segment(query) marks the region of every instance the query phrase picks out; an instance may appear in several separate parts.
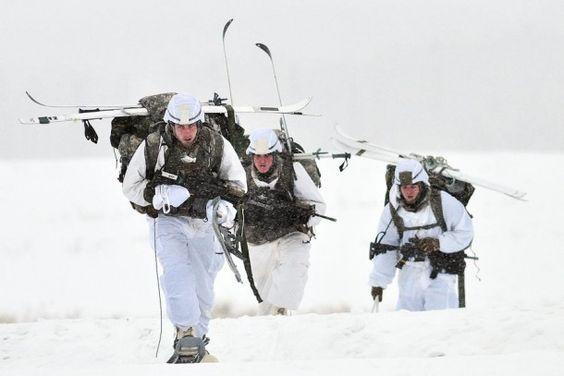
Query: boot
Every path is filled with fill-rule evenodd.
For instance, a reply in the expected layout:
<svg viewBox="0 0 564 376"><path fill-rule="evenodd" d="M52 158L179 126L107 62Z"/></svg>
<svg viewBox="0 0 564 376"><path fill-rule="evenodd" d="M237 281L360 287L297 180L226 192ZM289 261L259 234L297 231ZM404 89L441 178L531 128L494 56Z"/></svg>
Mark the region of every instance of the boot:
<svg viewBox="0 0 564 376"><path fill-rule="evenodd" d="M272 307L272 315L278 315L287 316L289 315L289 311L285 308L281 307L277 307L276 306Z"/></svg>
<svg viewBox="0 0 564 376"><path fill-rule="evenodd" d="M204 348L209 343L209 339L205 335L202 337L197 337L194 328L190 327L186 329L177 328L176 337L174 343L174 352L170 359L166 363L188 363L211 362L217 362L217 359Z"/></svg>

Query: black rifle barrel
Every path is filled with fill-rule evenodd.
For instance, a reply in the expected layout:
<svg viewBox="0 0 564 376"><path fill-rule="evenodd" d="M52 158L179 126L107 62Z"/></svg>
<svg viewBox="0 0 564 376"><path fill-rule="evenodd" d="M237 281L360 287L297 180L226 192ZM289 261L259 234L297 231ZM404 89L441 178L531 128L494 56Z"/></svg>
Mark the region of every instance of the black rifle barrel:
<svg viewBox="0 0 564 376"><path fill-rule="evenodd" d="M333 217L331 217L316 213L315 211L312 215L312 216L316 216L321 218L326 219L333 222L337 222L337 219Z"/></svg>

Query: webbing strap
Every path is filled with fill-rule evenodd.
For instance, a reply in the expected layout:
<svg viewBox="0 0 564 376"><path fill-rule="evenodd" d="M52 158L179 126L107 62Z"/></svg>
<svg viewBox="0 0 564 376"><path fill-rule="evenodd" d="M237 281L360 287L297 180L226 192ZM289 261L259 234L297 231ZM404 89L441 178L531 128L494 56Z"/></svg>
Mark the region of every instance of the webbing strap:
<svg viewBox="0 0 564 376"><path fill-rule="evenodd" d="M145 175L147 180L152 180L154 176L154 172L157 161L160 148L160 135L155 138L153 133L146 138L145 153L146 175Z"/></svg>
<svg viewBox="0 0 564 376"><path fill-rule="evenodd" d="M441 194L439 190L431 189L430 201L430 205L438 224L445 233L448 229L444 217L442 205Z"/></svg>
<svg viewBox="0 0 564 376"><path fill-rule="evenodd" d="M430 196L430 206L433 213L437 222L433 224L431 224L420 226L415 226L411 227L405 226L403 219L398 213L394 206L391 203L389 204L391 217L394 224L398 232L400 239L404 238L403 237L403 233L406 231L423 229L424 230L430 229L439 226L445 233L448 229L444 217L442 206L442 202L441 198L440 191L431 189Z"/></svg>
<svg viewBox="0 0 564 376"><path fill-rule="evenodd" d="M237 209L238 216L242 222L242 228L240 238L241 252L243 256L243 262L248 281L252 291L259 304L263 301L255 285L252 270L247 240L246 238L244 218L244 212L243 205L239 205Z"/></svg>

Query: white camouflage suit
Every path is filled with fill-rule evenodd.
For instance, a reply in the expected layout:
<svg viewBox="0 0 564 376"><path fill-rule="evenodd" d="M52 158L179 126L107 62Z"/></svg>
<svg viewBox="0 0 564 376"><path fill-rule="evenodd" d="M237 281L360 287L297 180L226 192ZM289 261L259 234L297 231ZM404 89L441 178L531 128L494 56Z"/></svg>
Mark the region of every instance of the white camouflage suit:
<svg viewBox="0 0 564 376"><path fill-rule="evenodd" d="M469 248L473 238L473 230L472 221L464 206L456 198L441 190L441 198L444 219L448 230L444 233L439 225L429 229L405 230L401 240L395 226L390 211L389 205L394 205L399 216L403 219L405 227L416 227L438 223L428 202L423 208L415 212L405 210L400 204L399 198L400 192L398 186L394 185L390 191L390 201L385 207L380 219L378 230L385 233L380 244L400 246L406 243L415 236L419 238L431 237L439 240L441 253L453 253ZM432 268L428 258L422 262L408 261L399 272L399 297L396 308L415 311L458 308L457 283L457 275L441 273L434 279L430 278ZM370 285L385 288L392 282L396 272L395 266L399 259L398 251L388 251L373 258L373 268L369 278ZM396 169L396 180L400 171L413 171L413 177L420 171L418 178L413 181L421 181L428 185L428 177L420 163L412 160L406 160L398 165Z"/></svg>
<svg viewBox="0 0 564 376"><path fill-rule="evenodd" d="M182 216L170 216L159 213L159 217L154 220L148 217L151 247L156 243L156 253L162 269L161 282L166 302L168 317L176 327L184 330L189 327L195 328L197 335L201 336L207 333L214 297L214 280L224 261L223 252L215 235L210 221ZM143 193L148 182L145 176L145 142L142 142L136 151L129 164L123 183L123 192L130 201L141 206L150 205L144 198ZM227 140L223 139L223 153L218 177L246 191L246 177L245 172L233 147ZM165 152L167 147L162 140L155 169L159 170L165 163Z"/></svg>
<svg viewBox="0 0 564 376"><path fill-rule="evenodd" d="M259 314L269 314L279 307L291 310L297 310L302 300L308 276L310 246L310 236L301 232L295 231L272 241L260 244L249 243L249 251L255 284L260 295L263 300L259 307ZM314 205L317 213L324 214L326 206L319 190L300 163L294 161L293 165L297 178L294 182L294 197L298 201ZM269 183L264 182L253 177L255 183L260 187L267 187L271 189L276 185L277 179ZM311 217L307 226L312 227L319 223L319 217Z"/></svg>

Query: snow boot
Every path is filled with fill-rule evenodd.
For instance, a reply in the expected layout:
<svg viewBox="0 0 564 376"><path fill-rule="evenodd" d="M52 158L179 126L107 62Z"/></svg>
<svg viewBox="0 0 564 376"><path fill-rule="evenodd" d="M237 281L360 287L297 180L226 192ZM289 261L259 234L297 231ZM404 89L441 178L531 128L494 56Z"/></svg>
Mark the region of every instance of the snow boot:
<svg viewBox="0 0 564 376"><path fill-rule="evenodd" d="M209 339L205 335L202 337L195 336L195 330L191 327L185 330L177 329L177 334L174 343L174 352L170 359L166 362L173 364L189 363L212 362L217 362L218 360L206 350L205 346L209 343Z"/></svg>
<svg viewBox="0 0 564 376"><path fill-rule="evenodd" d="M288 316L289 314L288 310L286 308L280 307L273 307L273 315L277 315Z"/></svg>

